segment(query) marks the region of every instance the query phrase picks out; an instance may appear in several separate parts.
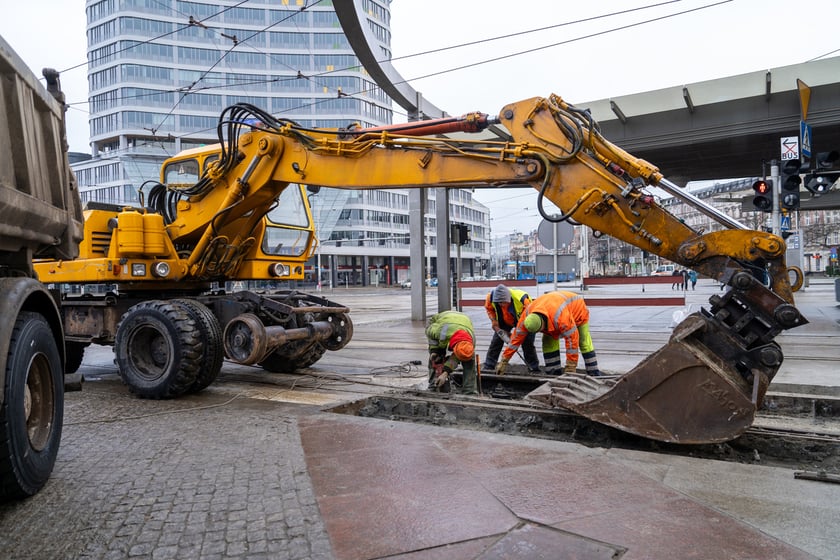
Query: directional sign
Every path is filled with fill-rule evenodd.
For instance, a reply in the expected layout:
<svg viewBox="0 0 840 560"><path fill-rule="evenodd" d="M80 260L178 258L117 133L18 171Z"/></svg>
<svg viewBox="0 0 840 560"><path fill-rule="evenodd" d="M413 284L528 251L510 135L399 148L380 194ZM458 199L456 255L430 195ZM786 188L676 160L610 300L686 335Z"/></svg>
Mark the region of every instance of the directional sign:
<svg viewBox="0 0 840 560"><path fill-rule="evenodd" d="M804 120L800 122L801 152L803 157L807 158L811 158L811 144L812 130L810 125L808 125Z"/></svg>
<svg viewBox="0 0 840 560"><path fill-rule="evenodd" d="M791 217L788 215L784 215L782 216L781 217L781 223L780 227L782 231L789 231L791 226Z"/></svg>
<svg viewBox="0 0 840 560"><path fill-rule="evenodd" d="M783 137L781 140L781 161L792 160L800 159L799 148L799 137Z"/></svg>

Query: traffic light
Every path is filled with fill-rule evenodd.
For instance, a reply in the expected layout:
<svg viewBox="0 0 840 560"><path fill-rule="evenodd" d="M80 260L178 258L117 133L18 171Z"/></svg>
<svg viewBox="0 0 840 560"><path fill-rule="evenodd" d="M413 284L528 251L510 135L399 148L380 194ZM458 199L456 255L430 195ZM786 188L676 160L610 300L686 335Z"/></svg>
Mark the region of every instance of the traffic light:
<svg viewBox="0 0 840 560"><path fill-rule="evenodd" d="M465 224L450 224L450 235L452 243L458 245L467 245L470 241L470 234L469 227Z"/></svg>
<svg viewBox="0 0 840 560"><path fill-rule="evenodd" d="M781 182L780 205L782 209L794 210L799 208L800 204L800 185L802 181L800 177L801 162L799 159L785 160L781 166Z"/></svg>
<svg viewBox="0 0 840 560"><path fill-rule="evenodd" d="M805 177L805 188L815 196L819 196L828 191L840 176L840 171L832 171L840 158L840 154L836 151L829 152L821 152L816 155L814 172Z"/></svg>
<svg viewBox="0 0 840 560"><path fill-rule="evenodd" d="M753 182L753 188L755 195L753 200L753 204L756 209L763 212L772 212L773 206L773 196L772 181L763 179Z"/></svg>
<svg viewBox="0 0 840 560"><path fill-rule="evenodd" d="M832 170L840 158L840 154L836 151L832 151L828 152L822 152L818 153L815 159L817 170Z"/></svg>

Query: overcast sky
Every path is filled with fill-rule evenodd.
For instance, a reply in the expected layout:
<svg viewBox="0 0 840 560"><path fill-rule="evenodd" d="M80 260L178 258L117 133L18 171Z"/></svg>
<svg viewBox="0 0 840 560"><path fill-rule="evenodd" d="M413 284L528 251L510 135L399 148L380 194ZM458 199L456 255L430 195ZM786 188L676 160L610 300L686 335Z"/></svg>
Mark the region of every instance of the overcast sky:
<svg viewBox="0 0 840 560"><path fill-rule="evenodd" d="M495 115L505 103L555 93L574 104L685 84L800 63L821 57L840 55L840 32L836 29L840 8L835 0L685 0L668 2L617 0L570 2L559 0L394 0L391 5L394 65L406 79L432 103L453 115L477 110ZM31 0L15 3L13 15L9 9L0 20L0 33L39 77L44 66L58 68L70 107L69 115L69 140L72 151L88 151L85 18L82 0ZM494 234L531 230L522 224L538 223L535 194L529 191L493 193L478 190L475 197L492 208ZM476 41L483 41L472 47L448 48ZM489 39L512 34L519 35L498 41ZM438 49L442 52L412 56ZM521 34L539 28L549 28L542 31Z"/></svg>

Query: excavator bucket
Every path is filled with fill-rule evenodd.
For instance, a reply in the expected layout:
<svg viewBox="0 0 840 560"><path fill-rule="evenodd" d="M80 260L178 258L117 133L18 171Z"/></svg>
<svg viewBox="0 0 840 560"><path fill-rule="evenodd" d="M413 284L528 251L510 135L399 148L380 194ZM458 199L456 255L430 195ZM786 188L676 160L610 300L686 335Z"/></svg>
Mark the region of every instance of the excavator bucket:
<svg viewBox="0 0 840 560"><path fill-rule="evenodd" d="M729 277L730 291L710 298L711 307L690 315L675 328L667 344L624 375L613 377L590 377L583 375L564 375L543 385L527 396L532 400L573 411L594 421L658 441L687 444L718 443L736 438L751 426L769 385L783 361L782 350L773 340L780 332L808 322L793 305L761 286L750 274L739 272Z"/></svg>
<svg viewBox="0 0 840 560"><path fill-rule="evenodd" d="M742 377L701 346L692 343L691 339L673 337L666 345L623 376L596 378L580 374L564 375L528 396L552 406L571 410L594 421L658 441L695 444L728 441L743 433L753 423L756 406L752 399L753 390Z"/></svg>

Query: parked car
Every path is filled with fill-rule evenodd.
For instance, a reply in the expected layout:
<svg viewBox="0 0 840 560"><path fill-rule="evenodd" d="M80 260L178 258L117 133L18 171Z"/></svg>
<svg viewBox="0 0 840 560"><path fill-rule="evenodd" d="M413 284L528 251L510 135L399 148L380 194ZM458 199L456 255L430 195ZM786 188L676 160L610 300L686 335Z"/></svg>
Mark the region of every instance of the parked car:
<svg viewBox="0 0 840 560"><path fill-rule="evenodd" d="M400 283L400 287L403 289L410 289L411 287L411 282L410 280L406 280Z"/></svg>
<svg viewBox="0 0 840 560"><path fill-rule="evenodd" d="M676 269L676 265L670 264L672 265L659 265L656 269L652 274L654 276L673 276Z"/></svg>

